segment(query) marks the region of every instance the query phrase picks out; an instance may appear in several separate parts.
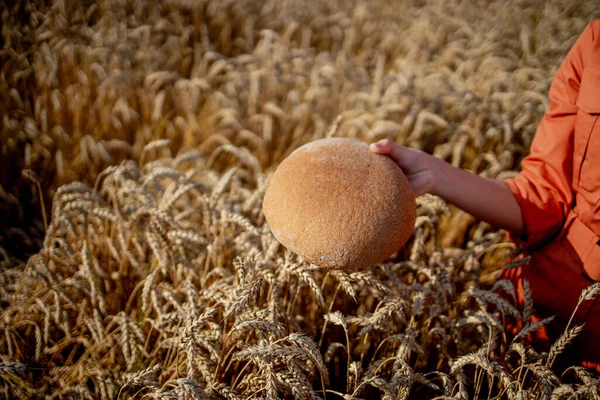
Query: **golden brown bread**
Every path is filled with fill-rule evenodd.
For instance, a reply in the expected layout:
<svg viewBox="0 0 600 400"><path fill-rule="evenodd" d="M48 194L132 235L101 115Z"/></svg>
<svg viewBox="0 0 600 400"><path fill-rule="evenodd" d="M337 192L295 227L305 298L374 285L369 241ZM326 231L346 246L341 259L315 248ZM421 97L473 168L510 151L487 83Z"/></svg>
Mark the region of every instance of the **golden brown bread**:
<svg viewBox="0 0 600 400"><path fill-rule="evenodd" d="M321 267L348 269L365 267L384 260L403 246L412 233L416 216L416 207L413 192L407 179L399 167L388 157L371 153L367 144L354 139L330 138L311 142L297 149L279 165L267 189L263 203L264 214L271 231L283 245L312 263Z"/></svg>

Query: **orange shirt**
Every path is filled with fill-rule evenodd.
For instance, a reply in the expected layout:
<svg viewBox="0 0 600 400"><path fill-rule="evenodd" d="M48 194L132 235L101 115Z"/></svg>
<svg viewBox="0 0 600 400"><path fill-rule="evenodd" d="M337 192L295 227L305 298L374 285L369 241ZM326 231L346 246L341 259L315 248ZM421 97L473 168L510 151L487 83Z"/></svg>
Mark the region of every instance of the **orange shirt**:
<svg viewBox="0 0 600 400"><path fill-rule="evenodd" d="M523 243L532 257L532 262L517 274L506 271L505 276L514 280L527 279L532 289L537 308L544 309L549 313L569 318L577 303L581 291L595 281L600 281L600 162L600 18L588 25L564 59L552 83L549 94L550 101L549 110L540 123L531 146L531 153L522 161L522 170L517 177L506 181L521 206L526 232L525 238L513 240ZM582 335L583 346L592 345L587 350L589 358L600 361L600 335L600 316L600 300L595 303L590 301L583 304L574 320L576 324L586 323L586 334Z"/></svg>

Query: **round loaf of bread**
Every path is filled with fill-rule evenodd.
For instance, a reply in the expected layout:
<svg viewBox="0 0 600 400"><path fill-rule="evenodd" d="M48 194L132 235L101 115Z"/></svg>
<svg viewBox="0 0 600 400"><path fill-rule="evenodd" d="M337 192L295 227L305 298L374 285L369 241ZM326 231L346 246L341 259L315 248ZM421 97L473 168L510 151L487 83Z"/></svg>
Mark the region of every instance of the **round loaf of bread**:
<svg viewBox="0 0 600 400"><path fill-rule="evenodd" d="M362 268L383 261L403 246L412 234L416 216L415 198L407 178L399 167L388 157L370 152L367 144L357 140L342 138L330 138L313 141L297 149L279 165L270 182L263 201L263 210L269 227L277 239L288 249L302 256L305 260L322 267L340 269Z"/></svg>

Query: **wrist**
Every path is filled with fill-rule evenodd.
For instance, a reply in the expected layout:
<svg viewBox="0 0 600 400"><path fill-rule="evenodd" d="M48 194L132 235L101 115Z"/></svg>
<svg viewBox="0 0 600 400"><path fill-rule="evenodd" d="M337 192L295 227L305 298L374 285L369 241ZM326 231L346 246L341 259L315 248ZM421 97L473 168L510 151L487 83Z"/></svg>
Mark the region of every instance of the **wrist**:
<svg viewBox="0 0 600 400"><path fill-rule="evenodd" d="M432 155L426 154L430 158L429 161L430 165L429 169L431 173L431 188L430 193L437 196L444 198L447 194L449 178L448 180L448 172L446 170L450 165L442 160L437 158Z"/></svg>

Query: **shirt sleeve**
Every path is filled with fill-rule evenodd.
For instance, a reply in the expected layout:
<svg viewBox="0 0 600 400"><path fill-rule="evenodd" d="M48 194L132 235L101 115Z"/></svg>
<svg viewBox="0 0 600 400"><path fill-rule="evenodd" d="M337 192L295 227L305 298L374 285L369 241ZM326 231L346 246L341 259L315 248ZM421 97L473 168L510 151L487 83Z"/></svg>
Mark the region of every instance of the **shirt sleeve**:
<svg viewBox="0 0 600 400"><path fill-rule="evenodd" d="M521 208L525 229L524 237L510 236L514 241L522 244L529 248L535 248L543 245L561 229L574 199L572 184L574 143L573 138L577 108L575 104L578 96L581 77L586 59L586 54L593 44L600 27L600 19L588 25L566 56L553 80L549 93L549 109L540 123L534 137L529 154L522 162L522 170L515 178L505 180L518 202Z"/></svg>

